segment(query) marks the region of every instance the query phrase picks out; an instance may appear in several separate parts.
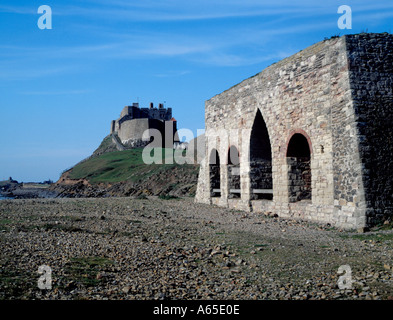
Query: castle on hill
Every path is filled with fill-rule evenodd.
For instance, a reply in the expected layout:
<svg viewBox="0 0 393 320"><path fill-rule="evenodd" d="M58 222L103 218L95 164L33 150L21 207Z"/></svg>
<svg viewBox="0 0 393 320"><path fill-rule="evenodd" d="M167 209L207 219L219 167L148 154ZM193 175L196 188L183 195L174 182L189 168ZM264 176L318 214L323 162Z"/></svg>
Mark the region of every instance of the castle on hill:
<svg viewBox="0 0 393 320"><path fill-rule="evenodd" d="M127 147L142 147L148 144L155 147L175 147L180 144L177 135L177 123L176 119L172 117L172 108L165 108L161 102L157 109L151 101L149 108L140 108L138 103L134 103L130 106L125 106L122 111L119 118L111 121L111 129L110 133L113 135L117 135L121 143Z"/></svg>

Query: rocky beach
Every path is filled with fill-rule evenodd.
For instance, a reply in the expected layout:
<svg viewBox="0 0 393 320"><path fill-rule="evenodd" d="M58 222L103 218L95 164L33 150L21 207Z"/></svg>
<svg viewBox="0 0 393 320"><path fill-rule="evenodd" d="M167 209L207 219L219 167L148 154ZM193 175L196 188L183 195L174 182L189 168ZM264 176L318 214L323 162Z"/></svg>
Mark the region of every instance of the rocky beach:
<svg viewBox="0 0 393 320"><path fill-rule="evenodd" d="M0 181L0 199L21 199L44 198L53 198L59 196L59 193L54 190L51 190L52 182L30 183L20 183L16 181L9 180L7 181Z"/></svg>
<svg viewBox="0 0 393 320"><path fill-rule="evenodd" d="M363 234L340 230L327 225L282 219L268 212L248 213L194 203L193 197L151 197L26 199L0 200L0 232L1 248L0 271L0 299L7 300L21 299L66 300L171 300L222 299L263 300L391 300L393 296L393 229L389 223ZM50 288L39 289L39 266L47 266L51 272Z"/></svg>

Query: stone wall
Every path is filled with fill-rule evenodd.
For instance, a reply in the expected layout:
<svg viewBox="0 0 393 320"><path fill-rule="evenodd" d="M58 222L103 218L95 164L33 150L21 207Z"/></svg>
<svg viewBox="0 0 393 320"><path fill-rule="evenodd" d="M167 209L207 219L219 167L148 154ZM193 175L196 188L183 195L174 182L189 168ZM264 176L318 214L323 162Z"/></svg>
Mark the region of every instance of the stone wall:
<svg viewBox="0 0 393 320"><path fill-rule="evenodd" d="M362 180L365 191L365 198L367 210L367 222L372 225L393 217L393 35L386 34L374 34L354 35L346 37L349 66L349 77L354 110L359 138L359 151L362 170ZM349 191L349 201L354 200Z"/></svg>
<svg viewBox="0 0 393 320"><path fill-rule="evenodd" d="M273 190L272 169L272 165L271 161L267 160L250 160L250 187L252 192L250 196L252 200L263 199L272 199L272 195L269 193L263 193L253 192L253 190Z"/></svg>
<svg viewBox="0 0 393 320"><path fill-rule="evenodd" d="M120 115L119 119L111 121L111 134L116 133L123 144L129 147L143 147L153 140L153 144L149 145L152 147L173 147L174 143L179 142L177 135L177 123L172 117L172 108L164 108L162 103L158 108L154 108L152 103L150 104L150 108L139 108L139 103L133 103L133 105L124 107ZM155 133L156 129L161 135L161 137L157 137ZM145 132L149 133L148 137L142 136ZM168 142L164 140L168 138Z"/></svg>
<svg viewBox="0 0 393 320"><path fill-rule="evenodd" d="M220 196L220 192L217 192L216 190L221 188L220 185L220 165L218 164L210 164L209 167L209 175L210 191L210 195L211 197L215 197Z"/></svg>
<svg viewBox="0 0 393 320"><path fill-rule="evenodd" d="M124 122L120 124L118 131L118 135L122 143L124 144L129 140L135 140L133 139L141 140L143 135L144 131L149 129L149 120L147 119L131 119L129 120Z"/></svg>
<svg viewBox="0 0 393 320"><path fill-rule="evenodd" d="M238 165L228 164L227 167L228 177L227 181L228 189L228 198L232 199L233 198L239 198L241 194L237 191L241 189L240 172L240 166Z"/></svg>
<svg viewBox="0 0 393 320"><path fill-rule="evenodd" d="M118 130L117 130L119 138L124 145L138 147L142 147L151 142L150 147L166 147L173 148L174 136L176 141L176 135L177 127L175 121L163 121L152 119L131 119L120 124ZM145 134L146 130L149 134ZM165 140L168 136L168 141Z"/></svg>
<svg viewBox="0 0 393 320"><path fill-rule="evenodd" d="M267 68L260 73L242 82L207 101L205 107L205 154L209 155L213 148L218 150L221 161L221 197L213 201L210 197L209 166L201 162L196 201L251 211L274 211L281 216L328 223L345 228L363 228L372 223L372 218L382 214L384 218L391 216L393 169L387 176L383 176L381 167L392 168L392 126L388 127L392 122L392 71L391 36L362 34L357 36L345 36L320 42ZM272 200L254 200L253 189L255 170L252 165L250 141L256 141L252 133L259 111L266 127L271 153L273 196ZM295 134L302 135L307 142L309 150L310 184L311 194L294 202L290 176L292 163L287 162L288 145ZM228 190L229 176L227 154L230 146L236 146L240 155L240 177L241 199L229 199ZM388 63L389 67L381 68ZM368 59L374 60L369 64Z"/></svg>
<svg viewBox="0 0 393 320"><path fill-rule="evenodd" d="M295 202L305 200L311 200L311 181L310 158L303 158L287 157L287 163L289 168L288 177L288 182L289 202Z"/></svg>

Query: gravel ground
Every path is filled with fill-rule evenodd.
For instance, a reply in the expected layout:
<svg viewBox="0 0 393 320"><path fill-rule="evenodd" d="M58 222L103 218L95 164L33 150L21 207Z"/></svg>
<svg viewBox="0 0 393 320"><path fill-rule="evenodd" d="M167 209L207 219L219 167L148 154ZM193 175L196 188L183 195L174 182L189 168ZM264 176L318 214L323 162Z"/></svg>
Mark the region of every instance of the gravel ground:
<svg viewBox="0 0 393 320"><path fill-rule="evenodd" d="M361 234L338 230L329 226L281 219L260 213L247 213L194 203L192 198L166 200L152 197L148 199L114 198L0 200L0 299L53 299L60 300L93 299L98 300L141 299L215 299L275 299L293 300L316 299L361 299L380 300L393 299L393 229L387 224L385 229ZM43 265L49 266L51 271L50 288L40 290L38 268ZM351 269L351 282L341 281L350 274L338 273L339 267L345 265Z"/></svg>

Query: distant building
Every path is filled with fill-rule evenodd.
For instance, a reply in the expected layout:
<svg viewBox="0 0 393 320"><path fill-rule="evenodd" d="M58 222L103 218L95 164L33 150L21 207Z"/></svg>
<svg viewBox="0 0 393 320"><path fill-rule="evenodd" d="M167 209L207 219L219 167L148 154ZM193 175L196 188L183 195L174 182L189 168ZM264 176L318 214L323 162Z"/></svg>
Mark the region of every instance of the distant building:
<svg viewBox="0 0 393 320"><path fill-rule="evenodd" d="M149 108L140 108L138 103L133 103L132 106L128 106L124 107L118 119L111 121L111 134L116 134L123 145L129 147L141 147L151 143L152 146L159 147L168 147L172 148L178 144L179 140L177 137L177 121L172 116L172 108L164 108L164 104L160 103L157 109L151 102Z"/></svg>

